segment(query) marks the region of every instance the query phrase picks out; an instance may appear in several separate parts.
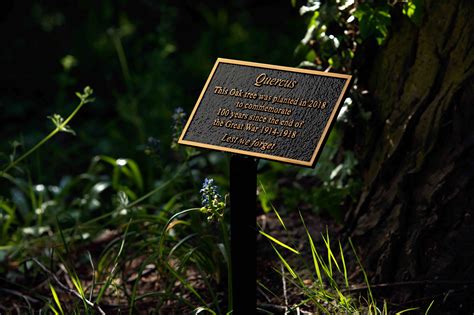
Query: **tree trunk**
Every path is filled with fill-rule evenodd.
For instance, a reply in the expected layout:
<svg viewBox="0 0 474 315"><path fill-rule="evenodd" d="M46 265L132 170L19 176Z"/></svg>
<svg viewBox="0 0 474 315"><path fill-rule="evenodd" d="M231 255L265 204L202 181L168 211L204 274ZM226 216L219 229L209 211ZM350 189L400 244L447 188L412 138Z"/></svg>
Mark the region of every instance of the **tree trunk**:
<svg viewBox="0 0 474 315"><path fill-rule="evenodd" d="M416 27L406 16L394 16L392 22L392 34L385 45L373 54L368 68L358 70L367 73L366 83L373 102L373 114L366 133L355 142L360 149L361 168L365 185L358 204L345 218L356 244L361 246L362 257L375 283L408 282L404 285L393 287L395 296L401 301L426 297L429 304L435 298L433 309L444 309L443 314L463 314L474 308L474 212L474 119L473 40L474 28L470 17L474 10L474 0L433 1L427 0L424 4L425 13L421 25Z"/></svg>

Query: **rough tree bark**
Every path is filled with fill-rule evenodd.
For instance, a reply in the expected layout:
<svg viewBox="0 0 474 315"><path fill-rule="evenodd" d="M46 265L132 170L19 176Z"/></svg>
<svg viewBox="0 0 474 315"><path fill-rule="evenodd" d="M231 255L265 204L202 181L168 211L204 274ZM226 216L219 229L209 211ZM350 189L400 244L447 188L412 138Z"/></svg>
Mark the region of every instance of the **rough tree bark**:
<svg viewBox="0 0 474 315"><path fill-rule="evenodd" d="M431 1L424 2L425 15L420 26L415 26L406 16L393 16L392 34L385 45L375 52L368 62L369 67L358 71L368 73L366 83L373 102L373 114L366 133L356 140L356 147L360 148L361 169L366 184L357 205L345 218L352 235L361 247L362 256L376 283L411 282L401 286L393 286L395 295L401 302L422 297L436 300L435 308L444 313L463 314L474 308L474 185L474 60L473 45L474 29L471 16L474 11L474 0Z"/></svg>

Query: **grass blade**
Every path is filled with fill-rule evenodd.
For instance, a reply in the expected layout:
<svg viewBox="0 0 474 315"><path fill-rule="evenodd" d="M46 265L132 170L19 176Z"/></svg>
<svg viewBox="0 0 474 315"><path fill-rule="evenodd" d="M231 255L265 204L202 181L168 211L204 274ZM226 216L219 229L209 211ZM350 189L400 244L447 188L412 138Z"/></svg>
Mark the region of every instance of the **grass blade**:
<svg viewBox="0 0 474 315"><path fill-rule="evenodd" d="M436 300L433 300L428 307L425 312L425 315L429 315L428 314L431 308L435 301Z"/></svg>
<svg viewBox="0 0 474 315"><path fill-rule="evenodd" d="M196 212L200 211L200 208L191 208L179 212L173 215L167 222L163 227L160 239L158 246L158 252L160 257L162 256L164 247L164 242L166 238L168 227L175 219L181 216L191 212Z"/></svg>
<svg viewBox="0 0 474 315"><path fill-rule="evenodd" d="M313 260L313 264L317 275L318 280L321 285L323 285L323 281L322 278L318 261L317 252L312 238L306 225L302 215L300 211L299 213L300 217L306 232L308 238L310 243L311 251Z"/></svg>
<svg viewBox="0 0 474 315"><path fill-rule="evenodd" d="M55 315L59 315L59 313L52 305L48 303L48 305L47 303L48 307L52 310Z"/></svg>
<svg viewBox="0 0 474 315"><path fill-rule="evenodd" d="M280 223L285 230L287 230L286 226L284 222L276 209L271 201L269 202L272 208L272 209L275 213ZM266 189L261 181L259 181L260 187L261 187L264 194L267 195Z"/></svg>
<svg viewBox="0 0 474 315"><path fill-rule="evenodd" d="M199 301L205 305L207 304L201 296L184 278L179 275L175 269L171 267L168 263L164 263L165 267L171 272L176 279L184 285L184 287L188 289Z"/></svg>
<svg viewBox="0 0 474 315"><path fill-rule="evenodd" d="M349 242L358 263L364 276L364 280L367 286L369 297L369 301L370 305L373 305L376 310L376 303L373 297L372 291L370 285L367 274L361 262L359 257L356 252L355 248L352 242L351 238L349 238Z"/></svg>
<svg viewBox="0 0 474 315"><path fill-rule="evenodd" d="M53 296L53 298L60 311L61 314L64 315L64 311L63 310L57 294L56 291L53 286L49 282L49 286ZM57 311L54 310L54 308L52 308L55 313L57 314Z"/></svg>
<svg viewBox="0 0 474 315"><path fill-rule="evenodd" d="M273 244L271 244L273 248L277 254L279 258L291 275L294 279L298 278L297 274L294 271L289 264L283 257L275 247Z"/></svg>
<svg viewBox="0 0 474 315"><path fill-rule="evenodd" d="M343 272L346 288L349 288L348 278L346 265L344 255L340 241L339 242L340 255L343 267Z"/></svg>
<svg viewBox="0 0 474 315"><path fill-rule="evenodd" d="M416 311L420 309L417 307L416 308L412 308L406 309L396 313L396 315L402 314L408 312L412 311Z"/></svg>
<svg viewBox="0 0 474 315"><path fill-rule="evenodd" d="M277 239L266 233L260 230L259 233L266 237L277 244L299 255L301 253L295 249L285 244Z"/></svg>
<svg viewBox="0 0 474 315"><path fill-rule="evenodd" d="M324 234L321 234L323 241L327 249L328 255L328 260L329 268L331 272L331 276L332 274L332 263L333 261L335 265L339 272L341 272L341 270L333 253L330 245L330 241L328 229L326 226L326 236L325 238Z"/></svg>
<svg viewBox="0 0 474 315"><path fill-rule="evenodd" d="M114 262L113 267L108 277L107 278L105 283L101 288L96 299L95 303L98 304L106 290L110 285L116 273L118 264L118 258L120 257L124 247L129 227L130 227L132 220L133 219L130 219L125 230L123 238L118 252L114 259Z"/></svg>

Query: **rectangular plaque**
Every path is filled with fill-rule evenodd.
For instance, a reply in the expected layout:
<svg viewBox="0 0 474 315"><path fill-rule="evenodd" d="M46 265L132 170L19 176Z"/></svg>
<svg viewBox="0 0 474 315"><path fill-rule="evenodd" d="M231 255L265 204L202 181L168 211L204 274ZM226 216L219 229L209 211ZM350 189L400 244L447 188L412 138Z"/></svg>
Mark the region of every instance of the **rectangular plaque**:
<svg viewBox="0 0 474 315"><path fill-rule="evenodd" d="M218 58L177 143L203 148L229 152L314 168L319 153L328 135L331 126L338 113L345 92L351 79L349 75L249 62Z"/></svg>

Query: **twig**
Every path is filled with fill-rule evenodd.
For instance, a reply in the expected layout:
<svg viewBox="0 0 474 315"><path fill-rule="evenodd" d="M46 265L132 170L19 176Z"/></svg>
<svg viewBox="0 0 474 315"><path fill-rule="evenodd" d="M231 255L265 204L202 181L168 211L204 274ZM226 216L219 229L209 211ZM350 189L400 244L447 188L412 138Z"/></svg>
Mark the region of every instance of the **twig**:
<svg viewBox="0 0 474 315"><path fill-rule="evenodd" d="M261 304L259 304L258 307L259 308L270 311L278 312L279 311L286 311L287 309L287 307L278 305L263 303Z"/></svg>
<svg viewBox="0 0 474 315"><path fill-rule="evenodd" d="M285 271L282 263L280 264L281 268L281 273L282 279L283 291L285 306L285 314L289 313L288 312L288 298L286 284L285 275Z"/></svg>
<svg viewBox="0 0 474 315"><path fill-rule="evenodd" d="M266 302L270 302L271 300L269 296L259 287L257 287L257 291L268 301Z"/></svg>
<svg viewBox="0 0 474 315"><path fill-rule="evenodd" d="M49 270L40 262L35 258L30 259L34 262L56 282L64 291L77 297L93 308L101 314L103 315L107 314L100 308L100 306L90 301L84 297L82 296L76 291L68 287L61 282L54 273Z"/></svg>
<svg viewBox="0 0 474 315"><path fill-rule="evenodd" d="M265 290L273 296L275 298L280 299L280 296L277 295L268 288L259 280L257 280L258 287L257 288L265 297L270 304L271 300L271 299L269 295L265 294L265 292L263 291ZM263 288L264 290L262 290Z"/></svg>
<svg viewBox="0 0 474 315"><path fill-rule="evenodd" d="M95 272L95 268L90 251L87 251L89 260L92 268L92 282L90 292L89 299L92 300L92 296L94 291L95 285L95 277L96 273Z"/></svg>
<svg viewBox="0 0 474 315"><path fill-rule="evenodd" d="M385 283L370 285L370 288L386 288L398 286L402 286L423 285L474 285L474 281L452 281L448 280L444 281L420 280L422 281L411 281L401 282ZM350 292L363 290L367 290L369 287L366 285L357 285L351 287L347 289L343 289L342 292Z"/></svg>
<svg viewBox="0 0 474 315"><path fill-rule="evenodd" d="M257 310L258 309L270 312L274 312L278 314L281 312L285 312L285 315L288 309L286 306L271 304L262 303L257 306ZM310 314L308 315L314 314L314 313L303 310L298 307L296 310L300 313L298 314Z"/></svg>
<svg viewBox="0 0 474 315"><path fill-rule="evenodd" d="M67 275L68 275L68 272L64 264L60 263L59 266L60 270L64 273L64 280L65 280L68 287L69 288L74 288L74 284L71 281ZM58 278L59 280L59 277Z"/></svg>
<svg viewBox="0 0 474 315"><path fill-rule="evenodd" d="M39 300L29 296L25 295L22 293L18 291L5 288L0 288L0 291L2 291L6 293L20 297L26 300L26 301L28 305L30 301L32 303L36 303L40 302Z"/></svg>
<svg viewBox="0 0 474 315"><path fill-rule="evenodd" d="M13 305L17 313L17 314L21 314L21 313L20 309L16 303L13 303Z"/></svg>

